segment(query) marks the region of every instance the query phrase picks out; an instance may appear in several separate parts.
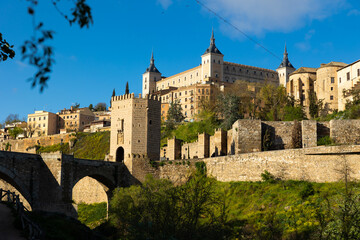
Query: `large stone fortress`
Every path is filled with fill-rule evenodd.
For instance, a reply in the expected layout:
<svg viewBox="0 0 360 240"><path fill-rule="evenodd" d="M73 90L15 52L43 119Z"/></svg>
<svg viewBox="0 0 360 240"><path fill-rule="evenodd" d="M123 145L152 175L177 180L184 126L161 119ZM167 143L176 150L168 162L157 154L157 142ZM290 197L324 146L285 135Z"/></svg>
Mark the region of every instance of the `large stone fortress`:
<svg viewBox="0 0 360 240"><path fill-rule="evenodd" d="M160 155L160 129L161 125L160 112L161 103L157 95L146 95L142 99L141 93L137 99L133 94L126 94L121 96L112 96L111 101L112 110L111 125L110 153L109 157L111 161L124 162L131 173L132 169L132 160L136 157L147 157L154 160L158 160Z"/></svg>
<svg viewBox="0 0 360 240"><path fill-rule="evenodd" d="M224 56L216 46L215 43L214 32L212 32L209 46L201 57L201 65L169 77L163 77L159 70L155 66L153 53L151 57L150 65L146 70L142 78L143 87L142 90L142 95L154 93L161 96L162 104L161 111L162 117L165 117L167 112L169 103L176 100L182 105L183 113L187 120L193 120L195 115L199 112L199 105L201 100L206 100L215 101L214 96L218 90L223 90L229 87L237 80L251 82L279 84L278 72L272 70L228 62L224 61Z"/></svg>

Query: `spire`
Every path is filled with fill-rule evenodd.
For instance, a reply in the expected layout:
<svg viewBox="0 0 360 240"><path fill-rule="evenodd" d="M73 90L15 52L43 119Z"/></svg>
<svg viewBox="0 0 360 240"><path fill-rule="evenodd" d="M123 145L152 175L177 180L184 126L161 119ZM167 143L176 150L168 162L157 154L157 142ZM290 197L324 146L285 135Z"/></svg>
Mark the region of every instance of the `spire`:
<svg viewBox="0 0 360 240"><path fill-rule="evenodd" d="M145 72L155 72L159 73L158 69L155 67L154 61L154 57L153 50L152 51L150 62L150 64L148 68L147 68Z"/></svg>
<svg viewBox="0 0 360 240"><path fill-rule="evenodd" d="M215 44L214 31L212 27L212 33L210 41L210 44L216 45Z"/></svg>
<svg viewBox="0 0 360 240"><path fill-rule="evenodd" d="M151 64L155 65L154 64L154 60L153 49L152 51L150 63Z"/></svg>
<svg viewBox="0 0 360 240"><path fill-rule="evenodd" d="M285 42L285 46L283 56L283 60L279 67L279 68L286 67L294 68L290 62L288 58L288 54L286 44Z"/></svg>
<svg viewBox="0 0 360 240"><path fill-rule="evenodd" d="M217 49L217 48L215 44L214 31L212 27L212 32L210 40L210 45L206 50L204 54L211 53L223 54Z"/></svg>

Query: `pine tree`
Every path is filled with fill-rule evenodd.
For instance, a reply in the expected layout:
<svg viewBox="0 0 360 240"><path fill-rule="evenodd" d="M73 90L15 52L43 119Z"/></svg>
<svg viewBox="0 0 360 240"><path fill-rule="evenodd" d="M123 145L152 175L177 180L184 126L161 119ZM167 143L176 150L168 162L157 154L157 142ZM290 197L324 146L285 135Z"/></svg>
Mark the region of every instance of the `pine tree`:
<svg viewBox="0 0 360 240"><path fill-rule="evenodd" d="M127 81L126 85L125 94L129 94L129 85Z"/></svg>

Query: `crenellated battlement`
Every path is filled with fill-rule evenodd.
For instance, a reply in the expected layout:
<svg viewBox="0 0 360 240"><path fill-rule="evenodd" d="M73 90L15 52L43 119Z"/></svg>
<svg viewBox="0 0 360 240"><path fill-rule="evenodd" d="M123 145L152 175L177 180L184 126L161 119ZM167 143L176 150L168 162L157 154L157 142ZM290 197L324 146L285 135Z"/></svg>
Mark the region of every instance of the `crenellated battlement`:
<svg viewBox="0 0 360 240"><path fill-rule="evenodd" d="M161 101L161 97L157 95L153 94L146 94L144 98L142 98L142 96L140 93L138 97L136 97L134 93L130 93L132 94L126 94L118 96L113 96L111 99L112 102L117 101L127 100L130 99L148 99L156 101Z"/></svg>

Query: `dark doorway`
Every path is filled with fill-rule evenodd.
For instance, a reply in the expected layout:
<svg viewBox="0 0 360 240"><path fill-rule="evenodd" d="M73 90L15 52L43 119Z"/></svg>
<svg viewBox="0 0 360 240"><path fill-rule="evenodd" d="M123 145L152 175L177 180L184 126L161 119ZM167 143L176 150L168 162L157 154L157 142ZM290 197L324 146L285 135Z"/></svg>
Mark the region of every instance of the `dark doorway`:
<svg viewBox="0 0 360 240"><path fill-rule="evenodd" d="M123 147L119 147L116 152L116 162L123 162L124 160L124 151Z"/></svg>

